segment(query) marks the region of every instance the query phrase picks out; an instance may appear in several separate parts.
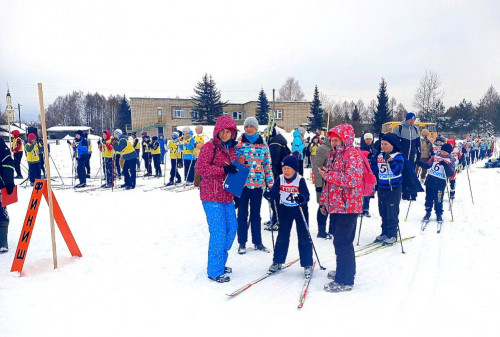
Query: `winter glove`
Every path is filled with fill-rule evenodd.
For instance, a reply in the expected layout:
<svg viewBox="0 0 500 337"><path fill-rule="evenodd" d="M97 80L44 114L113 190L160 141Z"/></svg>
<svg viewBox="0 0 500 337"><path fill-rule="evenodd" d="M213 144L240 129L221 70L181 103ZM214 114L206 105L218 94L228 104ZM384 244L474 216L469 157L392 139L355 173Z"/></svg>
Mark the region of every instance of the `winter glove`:
<svg viewBox="0 0 500 337"><path fill-rule="evenodd" d="M6 190L8 195L11 195L13 192L15 185L14 183L6 183Z"/></svg>
<svg viewBox="0 0 500 337"><path fill-rule="evenodd" d="M269 189L267 189L263 192L263 196L266 200L270 201L271 199L271 193Z"/></svg>
<svg viewBox="0 0 500 337"><path fill-rule="evenodd" d="M183 168L183 164L182 160L178 160L177 163L177 168Z"/></svg>
<svg viewBox="0 0 500 337"><path fill-rule="evenodd" d="M318 193L322 193L322 191L323 187L321 185L320 187L316 187L316 192Z"/></svg>
<svg viewBox="0 0 500 337"><path fill-rule="evenodd" d="M223 167L225 173L227 174L231 173L233 174L238 172L238 170L236 166L232 164L228 165L227 165Z"/></svg>
<svg viewBox="0 0 500 337"><path fill-rule="evenodd" d="M300 206L307 204L306 203L306 199L303 195L299 194L298 194L293 197L293 200Z"/></svg>

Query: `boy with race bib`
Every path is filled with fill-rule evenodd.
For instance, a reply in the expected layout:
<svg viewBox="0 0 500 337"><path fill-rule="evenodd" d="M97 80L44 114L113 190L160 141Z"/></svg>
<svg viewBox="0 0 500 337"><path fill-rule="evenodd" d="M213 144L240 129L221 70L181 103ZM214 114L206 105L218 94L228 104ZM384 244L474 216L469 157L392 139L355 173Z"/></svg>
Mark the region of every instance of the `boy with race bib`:
<svg viewBox="0 0 500 337"><path fill-rule="evenodd" d="M299 207L301 208L307 222L308 212L307 203L309 200L309 192L304 178L298 173L299 167L298 159L291 155L284 158L282 165L283 172L275 182L271 190L264 192L264 197L268 200L276 200L278 205L278 217L280 225L278 231L278 235L274 252L273 263L269 269L269 272L274 273L280 270L286 258L290 241L290 233L294 220L296 223L296 228L298 239L298 246L301 266L304 267L304 271L306 276L311 274L313 262L312 257L312 246L310 234Z"/></svg>
<svg viewBox="0 0 500 337"><path fill-rule="evenodd" d="M432 209L434 204L434 208L438 222L442 221L443 205L443 197L445 188L447 183L447 179L453 177L455 164L454 163L455 159L449 156L452 151L452 146L449 144L445 144L441 147L439 155L432 156L428 162L419 162L416 164L428 169L427 177L425 182L426 190L425 208L426 212L423 220L427 222L430 218Z"/></svg>

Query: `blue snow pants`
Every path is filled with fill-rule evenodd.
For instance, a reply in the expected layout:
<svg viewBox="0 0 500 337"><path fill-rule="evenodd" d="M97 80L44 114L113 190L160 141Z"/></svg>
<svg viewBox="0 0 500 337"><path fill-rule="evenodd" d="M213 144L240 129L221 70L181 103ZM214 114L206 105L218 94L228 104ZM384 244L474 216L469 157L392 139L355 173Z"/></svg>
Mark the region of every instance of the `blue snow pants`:
<svg viewBox="0 0 500 337"><path fill-rule="evenodd" d="M228 252L231 248L236 235L237 227L236 214L233 202L225 203L202 201L203 208L206 214L210 235L209 243L208 260L207 272L208 276L214 278L224 274L224 270L228 257Z"/></svg>

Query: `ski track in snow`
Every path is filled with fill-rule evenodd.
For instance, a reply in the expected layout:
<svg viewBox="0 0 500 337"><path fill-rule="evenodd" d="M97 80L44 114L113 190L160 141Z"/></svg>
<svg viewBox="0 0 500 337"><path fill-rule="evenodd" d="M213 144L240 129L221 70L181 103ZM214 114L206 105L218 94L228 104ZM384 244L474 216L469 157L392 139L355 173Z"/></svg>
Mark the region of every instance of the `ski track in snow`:
<svg viewBox="0 0 500 337"><path fill-rule="evenodd" d="M297 310L304 274L299 262L254 286L232 299L224 295L263 275L272 262L272 255L248 248L246 255L238 255L236 239L229 254L228 266L232 266L231 283L221 284L209 281L205 275L209 233L198 190L175 193L156 189L144 194L143 189L163 184L164 178L137 178L138 187L133 191L99 190L77 193L70 189L53 189L83 255L81 259L71 257L56 227L58 269L53 270L48 211L45 201L40 207L22 276L9 272L32 188L19 188L19 203L8 207L11 220L9 231L9 252L0 256L0 337L18 336L163 335L170 330L204 334L237 333L240 337L260 334L311 335L328 333L332 330L341 335L406 336L440 335L445 336L500 336L500 327L498 323L500 296L497 285L500 275L497 248L500 232L495 215L498 204L498 170L473 168L469 171L475 205L471 203L470 191L466 171L457 176L457 196L453 209L455 222L450 222L447 197L444 204L444 221L441 234L436 234L436 222L431 220L424 234L420 235L420 220L424 213L424 193L420 193L416 202L412 203L407 223L403 221L408 205L407 201L401 201L400 224L403 237L416 235L414 239L403 242L406 254L401 254L400 244L356 259L357 271L354 291L337 294L326 293L323 289L328 271L336 268L332 240L317 239L316 204L313 185L308 181L310 189L309 218L311 232L321 263L327 270L322 271L316 266L303 309ZM370 243L381 232L376 197L370 204L371 218L364 218L359 245ZM72 165L65 144L54 145L51 153L63 177L70 177ZM298 257L296 231L292 229L287 262ZM95 151L91 160L93 178L99 169L99 161ZM271 232L262 231L263 243L272 250ZM262 221L269 220L269 211L265 200L262 206ZM61 184L56 171L51 169L55 184ZM101 181L91 179L89 184L96 185ZM71 178L64 178L65 184L71 184ZM310 170L306 169L305 177L310 177Z"/></svg>

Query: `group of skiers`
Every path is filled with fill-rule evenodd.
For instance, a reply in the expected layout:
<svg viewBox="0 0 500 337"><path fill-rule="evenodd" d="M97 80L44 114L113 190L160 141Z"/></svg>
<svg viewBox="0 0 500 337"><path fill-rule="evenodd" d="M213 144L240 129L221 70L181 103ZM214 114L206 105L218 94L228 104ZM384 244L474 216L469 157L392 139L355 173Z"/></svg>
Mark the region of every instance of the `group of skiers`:
<svg viewBox="0 0 500 337"><path fill-rule="evenodd" d="M355 256L353 244L358 215L369 216L369 203L372 196L364 193L366 168L362 155L366 157L369 166L368 170L376 176L376 186L373 192L378 194L378 208L382 221L380 234L373 240L383 245L392 245L398 242L400 199L414 201L418 193L424 191L420 181L425 182L425 214L423 220L428 220L434 208L438 222L442 220L444 191L449 181L451 193L450 199L454 198L454 181L462 157L463 147L452 138L446 140L440 136L436 140L429 138L428 130L419 131L415 123L416 117L414 113L408 113L404 121L390 133L382 134L375 143L372 133L365 133L362 137L361 148L357 149L354 144L354 129L347 123L330 129L324 142L318 137L310 142L315 146L311 160L317 200L319 205L317 213L318 238L333 239L337 263L336 269L328 273L329 282L323 288L329 292L352 291L356 271ZM287 254L292 223L296 224L300 262L306 277L311 274L313 266L313 246L309 225L307 204L310 199L310 194L303 176L305 149L304 138L305 130L299 127L292 132L294 137L290 150L285 139L273 129L265 139L258 134L258 121L252 116L244 121L244 133L238 137L235 123L229 116L218 118L214 132L213 139L202 148L195 170L201 176L200 195L206 213L210 234L207 274L210 279L219 282L229 282L232 269L226 265L229 250L236 235L239 244L238 253L245 254L249 226L255 250L270 251L262 244L260 211L263 197L269 201L270 215L269 227L278 231L272 262L268 272L275 273L283 267ZM236 173L239 169L233 164L235 160L250 170L240 199L224 190L223 182L228 174ZM327 233L326 226L329 218L330 225Z"/></svg>

